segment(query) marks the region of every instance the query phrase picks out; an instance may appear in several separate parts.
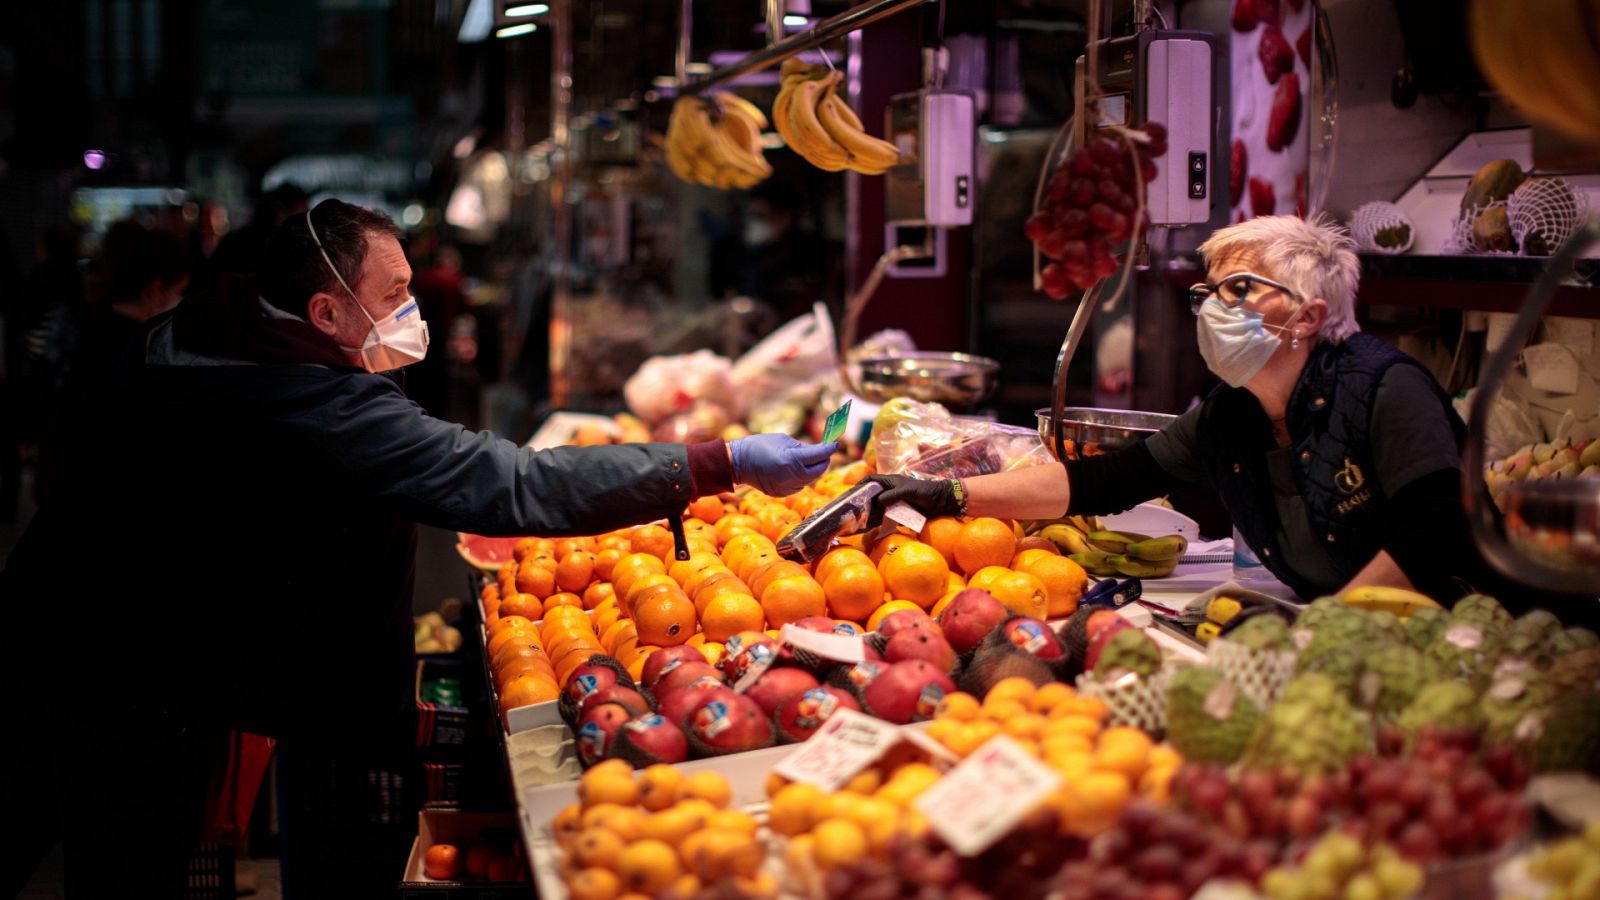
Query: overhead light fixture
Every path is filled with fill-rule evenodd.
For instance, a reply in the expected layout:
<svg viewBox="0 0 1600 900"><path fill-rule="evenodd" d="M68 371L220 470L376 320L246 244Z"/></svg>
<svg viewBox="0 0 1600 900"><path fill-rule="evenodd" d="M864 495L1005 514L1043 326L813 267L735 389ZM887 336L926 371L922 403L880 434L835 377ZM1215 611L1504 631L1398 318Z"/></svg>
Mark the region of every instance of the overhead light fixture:
<svg viewBox="0 0 1600 900"><path fill-rule="evenodd" d="M458 34L458 41L465 43L474 43L483 41L488 35L493 26L495 18L493 8L495 0L471 0L463 19Z"/></svg>
<svg viewBox="0 0 1600 900"><path fill-rule="evenodd" d="M667 89L676 88L678 84L677 79L673 76L658 76L653 78L651 83L653 87L660 89Z"/></svg>
<svg viewBox="0 0 1600 900"><path fill-rule="evenodd" d="M809 20L806 16L800 15L787 14L783 18L783 25L791 27L804 27L809 24Z"/></svg>
<svg viewBox="0 0 1600 900"><path fill-rule="evenodd" d="M524 23L515 25L504 27L496 31L496 38L509 38L535 32L537 29L537 25L533 23Z"/></svg>
<svg viewBox="0 0 1600 900"><path fill-rule="evenodd" d="M546 3L529 3L527 4L519 4L507 7L504 11L504 15L508 18L518 18L539 15L549 12L550 8Z"/></svg>
<svg viewBox="0 0 1600 900"><path fill-rule="evenodd" d="M97 171L101 169L106 165L108 158L106 152L96 149L88 149L82 155L82 161L86 168Z"/></svg>
<svg viewBox="0 0 1600 900"><path fill-rule="evenodd" d="M708 74L713 71L713 66L707 62L691 62L684 67L687 74L701 75Z"/></svg>

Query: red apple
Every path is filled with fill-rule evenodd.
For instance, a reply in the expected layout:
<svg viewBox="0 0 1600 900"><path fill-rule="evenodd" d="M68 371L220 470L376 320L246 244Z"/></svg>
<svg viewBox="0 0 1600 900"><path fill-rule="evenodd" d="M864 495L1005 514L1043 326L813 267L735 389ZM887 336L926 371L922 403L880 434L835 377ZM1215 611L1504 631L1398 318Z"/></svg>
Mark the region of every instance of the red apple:
<svg viewBox="0 0 1600 900"><path fill-rule="evenodd" d="M946 639L957 653L964 653L975 647L1010 614L1008 609L989 592L980 588L967 588L956 595L941 614L938 622Z"/></svg>
<svg viewBox="0 0 1600 900"><path fill-rule="evenodd" d="M754 700L769 717L786 700L793 696L819 686L819 682L808 672L802 669L786 666L769 668L744 694Z"/></svg>
<svg viewBox="0 0 1600 900"><path fill-rule="evenodd" d="M946 672L923 660L908 660L901 662L893 663L867 686L864 694L867 705L872 712L888 721L899 724L931 718L941 699L947 694L955 691L956 687Z"/></svg>

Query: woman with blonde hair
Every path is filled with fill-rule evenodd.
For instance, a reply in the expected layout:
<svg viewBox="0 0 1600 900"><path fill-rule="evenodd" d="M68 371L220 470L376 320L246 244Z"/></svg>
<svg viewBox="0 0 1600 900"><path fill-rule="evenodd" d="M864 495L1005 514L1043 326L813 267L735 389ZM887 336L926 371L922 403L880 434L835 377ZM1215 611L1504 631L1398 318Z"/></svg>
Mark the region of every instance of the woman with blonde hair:
<svg viewBox="0 0 1600 900"><path fill-rule="evenodd" d="M1208 482L1217 490L1241 535L1273 575L1306 599L1366 584L1412 587L1448 603L1472 589L1493 591L1505 586L1475 552L1460 500L1460 447L1466 429L1430 372L1402 351L1360 332L1353 312L1361 265L1347 231L1322 219L1270 215L1218 230L1200 248L1207 280L1188 289L1200 353L1223 384L1149 440L1113 454L953 482L923 482L887 475L883 506L902 499L932 514L958 513L1027 519L1121 511L1185 484Z"/></svg>

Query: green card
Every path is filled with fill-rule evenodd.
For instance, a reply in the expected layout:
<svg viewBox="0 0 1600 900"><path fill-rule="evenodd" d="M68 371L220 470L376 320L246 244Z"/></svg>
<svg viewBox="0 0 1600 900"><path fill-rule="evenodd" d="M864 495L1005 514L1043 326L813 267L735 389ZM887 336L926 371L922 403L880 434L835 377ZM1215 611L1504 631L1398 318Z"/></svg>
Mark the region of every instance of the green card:
<svg viewBox="0 0 1600 900"><path fill-rule="evenodd" d="M821 443L826 444L837 440L844 432L852 403L851 399L846 399L842 405L827 417L822 434Z"/></svg>

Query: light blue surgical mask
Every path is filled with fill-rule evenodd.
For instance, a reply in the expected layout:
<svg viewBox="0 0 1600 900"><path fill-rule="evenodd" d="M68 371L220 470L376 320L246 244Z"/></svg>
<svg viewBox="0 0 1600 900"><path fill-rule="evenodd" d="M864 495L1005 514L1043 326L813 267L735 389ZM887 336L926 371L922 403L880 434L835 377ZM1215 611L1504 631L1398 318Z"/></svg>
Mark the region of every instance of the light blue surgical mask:
<svg viewBox="0 0 1600 900"><path fill-rule="evenodd" d="M1201 354L1210 370L1226 383L1235 388L1242 387L1258 374L1283 341L1275 332L1284 332L1299 314L1298 308L1283 326L1268 326L1260 313L1246 309L1241 305L1229 309L1213 294L1201 304L1197 314L1197 340Z"/></svg>

